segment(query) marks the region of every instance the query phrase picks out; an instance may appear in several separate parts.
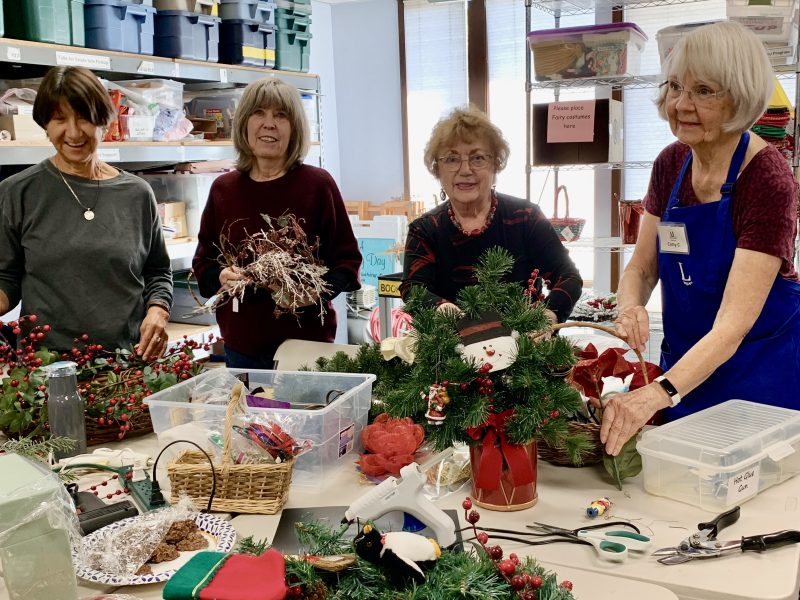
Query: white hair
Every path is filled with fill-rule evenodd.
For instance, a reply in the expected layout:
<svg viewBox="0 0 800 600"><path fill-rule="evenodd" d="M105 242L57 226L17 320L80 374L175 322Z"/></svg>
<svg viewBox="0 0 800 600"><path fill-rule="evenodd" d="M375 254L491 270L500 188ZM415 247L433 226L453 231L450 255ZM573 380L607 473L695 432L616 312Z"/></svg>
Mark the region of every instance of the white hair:
<svg viewBox="0 0 800 600"><path fill-rule="evenodd" d="M763 44L753 32L735 21L721 21L695 29L680 39L664 63L662 70L665 80L679 79L689 74L704 81L718 85L729 94L733 103L734 117L723 125L723 130L729 132L742 132L750 128L766 110L775 85L772 67ZM666 119L666 85L661 91L656 102L661 117Z"/></svg>

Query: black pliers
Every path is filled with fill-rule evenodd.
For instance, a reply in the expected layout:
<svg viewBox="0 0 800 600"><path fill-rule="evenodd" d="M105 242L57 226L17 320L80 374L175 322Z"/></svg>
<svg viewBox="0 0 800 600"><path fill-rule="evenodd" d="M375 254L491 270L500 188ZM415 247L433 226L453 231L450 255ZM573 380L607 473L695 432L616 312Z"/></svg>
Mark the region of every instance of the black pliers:
<svg viewBox="0 0 800 600"><path fill-rule="evenodd" d="M795 543L800 543L800 530L784 530L775 533L743 537L738 540L724 542L716 540L718 532L738 521L741 507L737 506L719 515L712 521L698 524L698 532L683 540L676 546L663 548L654 552L653 556L659 557L658 562L668 565L680 564L695 559L715 558L739 552L752 551L759 552Z"/></svg>

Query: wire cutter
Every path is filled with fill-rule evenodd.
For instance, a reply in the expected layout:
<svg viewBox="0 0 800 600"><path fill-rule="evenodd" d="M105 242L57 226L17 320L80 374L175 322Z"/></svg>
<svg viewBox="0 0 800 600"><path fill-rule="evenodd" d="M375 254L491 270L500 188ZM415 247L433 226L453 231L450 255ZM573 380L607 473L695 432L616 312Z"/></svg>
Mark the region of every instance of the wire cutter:
<svg viewBox="0 0 800 600"><path fill-rule="evenodd" d="M651 546L652 542L650 537L637 532L621 530L597 531L598 528L608 527L608 523L571 530L536 522L534 525L527 525L526 527L535 531L530 535L548 536L559 538L551 541L564 541L583 544L588 544L593 546L601 559L612 562L622 562L627 559L629 551L644 552Z"/></svg>
<svg viewBox="0 0 800 600"><path fill-rule="evenodd" d="M676 546L663 548L655 551L652 555L659 557L658 562L668 565L680 564L695 559L715 558L733 553L751 551L760 552L790 544L800 542L800 531L794 530L785 530L769 534L757 535L726 542L718 541L717 536L721 530L737 522L740 516L740 507L737 506L717 516L714 520L697 524L698 532L683 540Z"/></svg>

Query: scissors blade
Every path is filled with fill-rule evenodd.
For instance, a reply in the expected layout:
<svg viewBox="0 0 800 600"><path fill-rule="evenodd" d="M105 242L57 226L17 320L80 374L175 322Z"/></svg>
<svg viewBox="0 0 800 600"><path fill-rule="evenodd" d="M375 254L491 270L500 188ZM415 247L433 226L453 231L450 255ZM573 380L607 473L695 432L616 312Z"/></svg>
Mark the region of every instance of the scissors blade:
<svg viewBox="0 0 800 600"><path fill-rule="evenodd" d="M675 555L680 553L680 549L677 547L665 547L654 551L650 556L655 556L662 557Z"/></svg>
<svg viewBox="0 0 800 600"><path fill-rule="evenodd" d="M690 561L694 557L679 553L677 553L667 556L663 556L657 560L660 564L670 565L681 564Z"/></svg>

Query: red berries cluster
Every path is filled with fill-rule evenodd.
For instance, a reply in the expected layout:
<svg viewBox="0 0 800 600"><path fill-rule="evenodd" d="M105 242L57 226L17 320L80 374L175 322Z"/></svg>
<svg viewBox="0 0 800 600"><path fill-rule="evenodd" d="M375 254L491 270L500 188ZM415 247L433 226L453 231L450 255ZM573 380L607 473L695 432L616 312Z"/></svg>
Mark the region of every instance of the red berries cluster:
<svg viewBox="0 0 800 600"><path fill-rule="evenodd" d="M521 564L519 557L514 553L509 554L507 558L503 558L504 554L502 549L499 545L488 546L489 536L485 531L478 532L475 526L480 519L479 513L472 509L473 505L472 500L468 497L461 503L465 513L465 520L471 524L477 541L495 564L498 571L521 600L537 600L539 590L544 582L541 576L524 571L525 565ZM572 581L564 580L559 585L566 590L571 591L573 587Z"/></svg>

